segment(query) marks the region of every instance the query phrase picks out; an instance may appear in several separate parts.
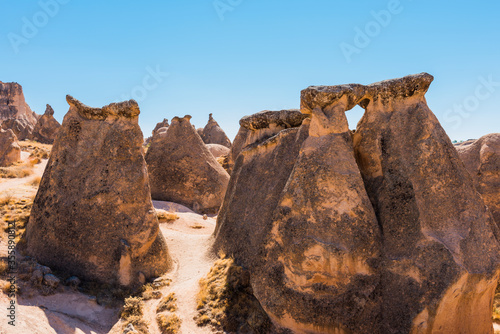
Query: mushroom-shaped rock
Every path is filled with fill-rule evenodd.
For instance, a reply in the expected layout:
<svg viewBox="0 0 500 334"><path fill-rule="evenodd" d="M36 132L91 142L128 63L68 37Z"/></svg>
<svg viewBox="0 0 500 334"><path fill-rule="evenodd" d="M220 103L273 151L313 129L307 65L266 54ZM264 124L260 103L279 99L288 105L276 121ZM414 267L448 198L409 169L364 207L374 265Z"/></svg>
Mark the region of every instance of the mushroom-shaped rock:
<svg viewBox="0 0 500 334"><path fill-rule="evenodd" d="M135 101L116 103L100 108L92 108L67 95L70 108L65 117L56 139L33 206L27 230L27 252L39 262L65 273L89 280L126 286L136 285L142 275L151 278L163 274L170 266L171 262L165 240L160 230L151 199L147 170L141 146L143 139L138 123L139 107Z"/></svg>
<svg viewBox="0 0 500 334"><path fill-rule="evenodd" d="M230 151L228 159L229 168L232 169L238 156L245 147L258 142L262 142L274 136L284 129L300 127L302 123L308 116L303 114L297 109L293 109L289 110L271 111L267 110L251 115L243 117L240 121L240 127Z"/></svg>
<svg viewBox="0 0 500 334"><path fill-rule="evenodd" d="M460 159L456 150L435 116L428 107L424 96L433 80L431 75L424 73L368 85L360 105L366 110L353 137L357 161L383 234L380 293L381 299L381 333L488 333L492 331L491 310L492 300L499 276L499 247L496 227L479 194L475 191L472 179Z"/></svg>
<svg viewBox="0 0 500 334"><path fill-rule="evenodd" d="M202 138L205 144L217 144L225 146L229 148L231 147L231 143L229 139L225 133L213 117L212 114L209 114L209 120L207 124L200 135Z"/></svg>
<svg viewBox="0 0 500 334"><path fill-rule="evenodd" d="M21 149L17 141L17 138L13 131L9 129L7 130L0 129L0 167L7 167L20 160L21 160Z"/></svg>
<svg viewBox="0 0 500 334"><path fill-rule="evenodd" d="M286 184L281 193L272 218L272 230L265 242L265 260L257 268L251 280L255 294L264 308L275 322L296 332L349 333L368 333L378 327L374 323L380 309L376 293L379 282L377 267L381 242L381 234L375 214L356 163L345 111L355 105L356 99L351 99L352 87L341 86L325 105L315 102L309 104L311 109L304 108L303 113L312 112L307 137L301 146Z"/></svg>
<svg viewBox="0 0 500 334"><path fill-rule="evenodd" d="M174 117L167 131L154 137L146 155L146 160L150 176L152 197L156 200L169 201L187 206L200 213L216 213L221 206L229 180L229 176L205 145L190 122L191 116L186 116L182 118Z"/></svg>
<svg viewBox="0 0 500 334"><path fill-rule="evenodd" d="M31 138L36 141L46 144L53 144L58 131L61 126L58 121L54 117L54 111L51 106L47 104L45 113L39 118L33 130Z"/></svg>
<svg viewBox="0 0 500 334"><path fill-rule="evenodd" d="M482 196L486 204L492 213L498 227L500 227L500 133L494 133L481 137L480 139L455 145L459 155L473 179L477 190Z"/></svg>

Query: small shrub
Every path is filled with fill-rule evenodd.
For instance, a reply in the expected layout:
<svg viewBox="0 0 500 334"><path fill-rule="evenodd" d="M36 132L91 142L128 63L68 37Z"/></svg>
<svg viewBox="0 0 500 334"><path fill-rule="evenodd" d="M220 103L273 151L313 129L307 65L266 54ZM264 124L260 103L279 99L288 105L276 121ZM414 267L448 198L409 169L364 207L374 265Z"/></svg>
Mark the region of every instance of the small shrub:
<svg viewBox="0 0 500 334"><path fill-rule="evenodd" d="M181 320L177 315L173 314L166 315L162 314L158 314L156 318L157 322L158 325L162 334L175 334L179 332L182 321Z"/></svg>
<svg viewBox="0 0 500 334"><path fill-rule="evenodd" d="M176 304L177 298L175 297L175 293L170 293L169 295L163 298L162 299L159 304L157 308L156 313L160 313L166 311L174 312L178 309Z"/></svg>
<svg viewBox="0 0 500 334"><path fill-rule="evenodd" d="M39 186L41 181L41 177L38 177L38 176L34 178L29 184L33 186Z"/></svg>
<svg viewBox="0 0 500 334"><path fill-rule="evenodd" d="M157 290L150 282L142 287L142 298L144 301L152 299L157 299L161 298L162 294L159 290L158 292Z"/></svg>
<svg viewBox="0 0 500 334"><path fill-rule="evenodd" d="M126 320L132 316L141 317L143 316L143 308L144 304L141 298L137 297L130 297L125 299L125 303L123 307L120 315L121 317L122 318Z"/></svg>
<svg viewBox="0 0 500 334"><path fill-rule="evenodd" d="M173 213L160 209L156 209L157 217L160 223L161 222L169 222L167 223L173 222L178 219L179 219L179 216L177 214Z"/></svg>
<svg viewBox="0 0 500 334"><path fill-rule="evenodd" d="M124 329L130 324L132 324L137 332L141 334L149 334L149 323L142 318L142 316L130 316L125 322L124 326L123 324L123 329Z"/></svg>

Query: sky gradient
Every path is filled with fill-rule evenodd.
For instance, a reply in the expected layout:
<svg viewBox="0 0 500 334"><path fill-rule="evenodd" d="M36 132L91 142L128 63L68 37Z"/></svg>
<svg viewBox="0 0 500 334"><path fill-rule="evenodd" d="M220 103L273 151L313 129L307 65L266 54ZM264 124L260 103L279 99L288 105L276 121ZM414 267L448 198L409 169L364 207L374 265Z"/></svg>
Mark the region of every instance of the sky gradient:
<svg viewBox="0 0 500 334"><path fill-rule="evenodd" d="M500 131L500 65L499 21L500 2L473 3L469 1L440 2L423 0L358 1L304 0L271 1L263 0L130 1L126 0L90 1L72 0L0 1L0 81L21 83L28 103L35 112L43 113L47 102L53 106L56 118L61 122L68 109L64 95L70 94L87 105L97 107L135 97L141 108L140 122L145 137L149 136L155 124L163 119L190 114L196 127L204 127L211 112L232 140L236 134L240 117L266 109L273 110L299 107L301 90L311 85L366 84L426 71L436 77L427 94L427 101L452 140L465 140ZM350 127L355 128L363 110L357 107L347 113Z"/></svg>

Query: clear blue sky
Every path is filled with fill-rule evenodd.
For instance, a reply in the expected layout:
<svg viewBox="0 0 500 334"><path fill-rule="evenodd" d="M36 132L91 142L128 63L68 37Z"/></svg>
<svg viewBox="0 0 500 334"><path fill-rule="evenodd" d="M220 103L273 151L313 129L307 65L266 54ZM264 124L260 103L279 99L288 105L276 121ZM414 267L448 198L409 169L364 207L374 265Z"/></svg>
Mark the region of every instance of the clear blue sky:
<svg viewBox="0 0 500 334"><path fill-rule="evenodd" d="M61 121L68 108L64 95L70 94L88 105L98 107L132 96L137 98L141 109L140 124L146 137L160 119L191 114L196 127L204 126L211 112L232 140L237 131L239 118L266 109L298 108L301 90L311 85L364 84L426 71L436 77L427 96L428 103L452 139L462 140L500 131L500 37L499 2L407 0L375 1L292 0L280 1L258 0L184 0L144 1L112 0L101 1L59 0L25 1L3 0L0 4L0 80L6 82L16 81L22 85L28 103L37 113L43 113L46 102L54 106L56 118ZM351 128L355 128L362 111L358 108L348 113ZM149 73L159 70L169 76L148 77ZM62 3L55 8L54 1Z"/></svg>

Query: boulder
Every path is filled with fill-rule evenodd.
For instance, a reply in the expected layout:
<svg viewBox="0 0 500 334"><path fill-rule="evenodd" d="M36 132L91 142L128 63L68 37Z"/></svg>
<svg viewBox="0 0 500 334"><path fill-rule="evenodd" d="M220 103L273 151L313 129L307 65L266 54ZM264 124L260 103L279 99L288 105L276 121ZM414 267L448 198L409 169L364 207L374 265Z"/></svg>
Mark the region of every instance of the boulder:
<svg viewBox="0 0 500 334"><path fill-rule="evenodd" d="M45 113L39 118L32 132L31 139L45 144L53 144L56 137L58 131L61 126L59 122L54 118L54 111L51 106L47 104Z"/></svg>
<svg viewBox="0 0 500 334"><path fill-rule="evenodd" d="M498 231L479 194L475 191L472 179L460 159L456 150L435 116L426 104L425 95L434 77L426 73L369 85L360 101L360 105L366 110L353 137L356 156L364 182L377 216L383 236L382 258L379 266L381 277L380 294L382 307L380 320L382 333L492 333L491 309L493 297L499 276L499 256Z"/></svg>
<svg viewBox="0 0 500 334"><path fill-rule="evenodd" d="M17 141L17 137L11 129L6 130L0 129L0 167L7 167L11 165L16 162L21 160L21 149Z"/></svg>
<svg viewBox="0 0 500 334"><path fill-rule="evenodd" d="M209 120L207 124L200 135L202 138L205 144L217 144L225 146L229 148L231 147L231 142L217 122L213 118L211 112L209 115Z"/></svg>
<svg viewBox="0 0 500 334"><path fill-rule="evenodd" d="M32 111L27 103L26 103L21 85L17 83L4 83L0 81L0 121L4 130L8 129L12 129L18 138L18 140L23 140L28 139L36 123L37 123L38 115Z"/></svg>
<svg viewBox="0 0 500 334"><path fill-rule="evenodd" d="M56 139L36 197L34 201L26 234L27 252L38 261L70 276L75 275L85 280L125 286L132 286L138 283L138 277L143 274L149 278L160 276L170 267L171 262L165 240L161 233L152 203L146 166L141 146L143 139L138 123L139 107L135 101L110 104L100 109L88 107L70 96L66 98L70 106Z"/></svg>
<svg viewBox="0 0 500 334"><path fill-rule="evenodd" d="M494 133L482 137L478 140L474 140L455 145L461 159L472 177L476 190L480 193L491 212L497 224L500 228L500 133Z"/></svg>
<svg viewBox="0 0 500 334"><path fill-rule="evenodd" d="M215 158L222 157L220 156L228 155L230 151L230 149L225 146L217 144L206 144L206 146L210 152L211 153L213 154Z"/></svg>
<svg viewBox="0 0 500 334"><path fill-rule="evenodd" d="M229 176L216 160L205 145L190 122L191 116L186 116L182 118L177 117L173 118L170 127L165 131L154 136L146 156L146 160L150 176L152 198L157 200L174 202L188 207L199 213L216 213L221 205L229 180Z"/></svg>

